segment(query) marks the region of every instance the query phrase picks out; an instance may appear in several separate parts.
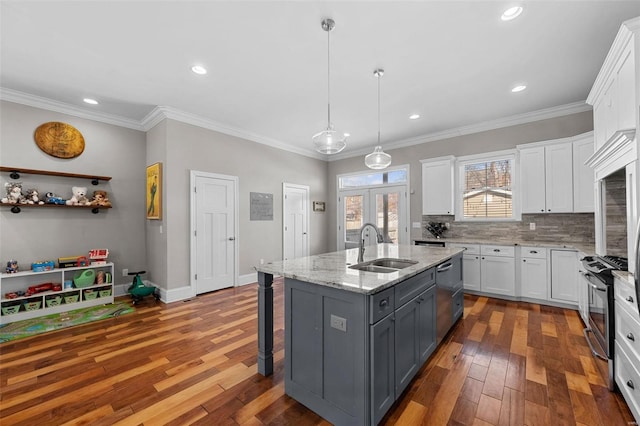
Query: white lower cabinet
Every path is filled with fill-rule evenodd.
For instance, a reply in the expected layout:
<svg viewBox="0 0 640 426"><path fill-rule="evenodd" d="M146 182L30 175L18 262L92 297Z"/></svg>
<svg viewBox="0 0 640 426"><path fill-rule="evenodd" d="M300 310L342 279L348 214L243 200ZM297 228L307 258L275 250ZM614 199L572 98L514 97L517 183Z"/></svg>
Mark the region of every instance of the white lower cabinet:
<svg viewBox="0 0 640 426"><path fill-rule="evenodd" d="M446 243L447 247L460 248L464 250L463 255L463 281L464 289L479 292L481 290L480 255L480 245L476 244L450 243Z"/></svg>
<svg viewBox="0 0 640 426"><path fill-rule="evenodd" d="M615 350L614 373L616 383L635 418L636 422L640 422L640 323L638 313L638 306L635 300L635 289L629 281L615 277L614 286L615 310Z"/></svg>
<svg viewBox="0 0 640 426"><path fill-rule="evenodd" d="M520 247L520 281L521 297L543 300L547 300L548 296L548 285L547 252L546 248L532 247Z"/></svg>
<svg viewBox="0 0 640 426"><path fill-rule="evenodd" d="M576 267L577 255L577 251L573 250L567 250L551 249L551 292L550 299L561 302L566 303L578 304L578 270Z"/></svg>
<svg viewBox="0 0 640 426"><path fill-rule="evenodd" d="M506 246L484 245L481 248L481 290L484 292L510 296L515 296L515 250L513 246Z"/></svg>

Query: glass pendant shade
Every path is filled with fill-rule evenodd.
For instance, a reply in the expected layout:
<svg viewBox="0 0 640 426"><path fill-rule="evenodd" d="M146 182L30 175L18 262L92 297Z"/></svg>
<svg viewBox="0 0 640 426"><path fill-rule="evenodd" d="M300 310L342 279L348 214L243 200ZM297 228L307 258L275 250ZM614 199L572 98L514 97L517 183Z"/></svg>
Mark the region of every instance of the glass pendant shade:
<svg viewBox="0 0 640 426"><path fill-rule="evenodd" d="M340 135L330 126L327 129L314 135L312 139L316 151L323 154L335 154L341 152L346 146L346 136Z"/></svg>
<svg viewBox="0 0 640 426"><path fill-rule="evenodd" d="M341 135L335 131L331 122L330 87L330 32L335 28L335 23L332 19L326 18L321 23L322 29L327 32L327 83L327 128L313 136L312 139L313 144L316 151L323 154L335 154L341 152L346 146L346 135Z"/></svg>
<svg viewBox="0 0 640 426"><path fill-rule="evenodd" d="M365 156L365 164L369 169L379 170L387 168L392 162L392 157L388 154L383 151L381 146L379 145L375 147L374 152ZM378 79L378 144L380 144L380 79L384 73L384 69L375 69L374 74Z"/></svg>
<svg viewBox="0 0 640 426"><path fill-rule="evenodd" d="M391 156L383 151L381 146L376 146L373 153L366 155L365 160L365 165L370 168L376 170L385 169L391 164L392 160Z"/></svg>

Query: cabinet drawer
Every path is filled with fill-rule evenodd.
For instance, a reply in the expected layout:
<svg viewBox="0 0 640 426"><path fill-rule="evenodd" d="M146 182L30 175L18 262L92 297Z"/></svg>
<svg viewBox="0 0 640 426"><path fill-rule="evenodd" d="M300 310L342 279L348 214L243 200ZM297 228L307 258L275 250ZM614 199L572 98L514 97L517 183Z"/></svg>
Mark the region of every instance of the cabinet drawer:
<svg viewBox="0 0 640 426"><path fill-rule="evenodd" d="M394 295L394 288L390 288L370 296L369 300L370 302L370 324L373 324L380 320L395 310Z"/></svg>
<svg viewBox="0 0 640 426"><path fill-rule="evenodd" d="M547 255L547 248L536 247L520 246L520 254L522 258L537 258L546 259Z"/></svg>
<svg viewBox="0 0 640 426"><path fill-rule="evenodd" d="M619 301L615 301L615 327L616 333L615 340L624 346L630 356L634 357L640 360L640 323L625 310L621 306ZM640 382L638 384L640 387Z"/></svg>
<svg viewBox="0 0 640 426"><path fill-rule="evenodd" d="M432 285L435 284L435 268L431 268L395 286L395 302L397 307L400 307L418 295Z"/></svg>
<svg viewBox="0 0 640 426"><path fill-rule="evenodd" d="M515 247L513 246L484 245L481 245L481 255L493 256L514 257L515 255Z"/></svg>
<svg viewBox="0 0 640 426"><path fill-rule="evenodd" d="M463 254L467 255L476 255L480 254L480 245L476 244L454 243L446 243L447 247L455 248L459 248L464 250Z"/></svg>
<svg viewBox="0 0 640 426"><path fill-rule="evenodd" d="M630 358L621 345L616 342L615 353L615 380L625 400L636 419L640 419L640 375L633 365L640 363L640 360Z"/></svg>
<svg viewBox="0 0 640 426"><path fill-rule="evenodd" d="M636 298L635 289L624 280L615 277L614 284L614 296L616 301L635 317L639 316L638 306Z"/></svg>

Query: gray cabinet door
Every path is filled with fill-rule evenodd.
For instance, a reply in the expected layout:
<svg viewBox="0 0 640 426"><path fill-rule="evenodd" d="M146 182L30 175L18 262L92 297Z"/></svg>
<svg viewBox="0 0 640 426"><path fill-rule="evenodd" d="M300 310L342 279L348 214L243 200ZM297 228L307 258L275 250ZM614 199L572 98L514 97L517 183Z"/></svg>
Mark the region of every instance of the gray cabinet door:
<svg viewBox="0 0 640 426"><path fill-rule="evenodd" d="M396 310L395 333L396 342L395 349L395 365L396 387L396 395L400 395L407 386L416 373L421 364L420 362L419 343L419 312L417 300L420 296L418 296L400 308Z"/></svg>
<svg viewBox="0 0 640 426"><path fill-rule="evenodd" d="M419 341L420 365L422 365L436 349L436 287L434 286L420 294L417 299L419 312Z"/></svg>
<svg viewBox="0 0 640 426"><path fill-rule="evenodd" d="M378 424L395 400L395 344L394 315L391 314L370 327L371 339L371 405L373 424Z"/></svg>

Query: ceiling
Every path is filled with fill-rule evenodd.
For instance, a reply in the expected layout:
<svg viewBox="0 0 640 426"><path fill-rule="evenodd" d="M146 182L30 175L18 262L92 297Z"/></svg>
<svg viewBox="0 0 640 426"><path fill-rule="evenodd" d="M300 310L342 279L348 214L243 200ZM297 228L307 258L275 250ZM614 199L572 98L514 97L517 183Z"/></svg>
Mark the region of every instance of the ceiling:
<svg viewBox="0 0 640 426"><path fill-rule="evenodd" d="M311 136L327 127L327 33L321 29L322 18L333 17L337 27L330 33L331 63L331 117L337 131L350 133L346 149L334 159L370 151L376 144L378 127L376 67L386 70L380 82L381 144L387 149L487 125L497 127L508 118L541 117L541 112L564 113L585 110L584 102L622 22L640 15L640 1L521 1L525 11L515 21L501 22L500 15L513 1L338 1L17 1L1 0L0 5L1 42L0 83L3 100L36 99L144 129L154 108L221 131L319 158L328 158L312 151ZM205 65L209 72L202 77L190 71L193 64ZM524 92L510 93L510 89L521 82L528 86ZM81 100L88 96L100 102L92 107ZM418 120L408 120L413 112L422 115Z"/></svg>

